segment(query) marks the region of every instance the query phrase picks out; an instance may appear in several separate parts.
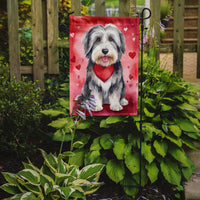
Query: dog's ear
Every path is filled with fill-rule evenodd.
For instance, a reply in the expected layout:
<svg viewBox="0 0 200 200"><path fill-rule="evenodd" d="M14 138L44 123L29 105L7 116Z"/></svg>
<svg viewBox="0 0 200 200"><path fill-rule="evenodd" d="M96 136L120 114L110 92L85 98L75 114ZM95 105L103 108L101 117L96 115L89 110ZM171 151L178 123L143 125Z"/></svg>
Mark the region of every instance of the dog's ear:
<svg viewBox="0 0 200 200"><path fill-rule="evenodd" d="M91 57L89 55L92 48L91 40L91 36L93 29L92 27L91 29L84 34L82 39L82 43L84 47L85 56L88 58Z"/></svg>
<svg viewBox="0 0 200 200"><path fill-rule="evenodd" d="M121 31L119 31L120 42L121 42L120 48L123 54L125 53L125 38Z"/></svg>

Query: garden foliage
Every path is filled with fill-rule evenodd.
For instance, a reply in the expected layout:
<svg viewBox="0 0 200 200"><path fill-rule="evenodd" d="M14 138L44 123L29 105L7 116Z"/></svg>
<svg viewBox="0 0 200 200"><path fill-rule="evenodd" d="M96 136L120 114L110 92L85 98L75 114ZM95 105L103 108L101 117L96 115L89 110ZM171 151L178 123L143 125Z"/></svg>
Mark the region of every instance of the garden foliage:
<svg viewBox="0 0 200 200"><path fill-rule="evenodd" d="M0 146L1 152L13 152L17 153L33 150L30 142L34 134L35 136L35 131L39 123L41 107L41 103L40 96L41 91L39 87L38 89L37 83L34 83L23 78L22 81L18 81L14 80L10 81L9 78L9 69L7 65L2 65L0 71L0 132Z"/></svg>
<svg viewBox="0 0 200 200"><path fill-rule="evenodd" d="M199 92L199 88L181 79L176 75L166 70L159 68L159 63L154 60L150 51L150 56L145 58L144 63L144 72L143 93L139 95L143 96L142 106L144 111L137 116L122 116L96 117L88 118L77 126L77 130L74 138L82 142L77 144L74 151L74 156L70 158L69 163L80 166L95 163L101 163L106 164L106 173L110 179L122 186L127 194L134 197L138 192L138 188L133 186L140 184L140 137L142 137L141 148L142 148L141 155L141 186L159 181L170 184L180 189L182 181L189 179L194 171L194 165L185 152L185 148L195 149L193 142L200 139L200 121L200 114L194 105L199 103L195 94ZM53 137L54 140L63 141L62 132L64 129L65 135L64 141L70 141L71 137L70 133L73 123L69 120L68 105L68 100L60 97L58 107L50 110L43 111L44 114L52 116L53 121L49 125L57 129ZM142 135L140 131L140 116L142 113Z"/></svg>
<svg viewBox="0 0 200 200"><path fill-rule="evenodd" d="M76 166L72 165L68 165L63 159L65 157L65 153L61 154L57 156L52 154L53 153L48 154L42 150L42 154L44 159L44 163L40 169L35 166L29 161L29 163L24 163L24 169L16 174L9 173L3 172L3 174L8 183L1 186L1 190L2 189L9 193L13 195L11 199L15 200L22 199L35 200L39 200L72 199L86 199L86 195L94 192L103 184L98 181L99 177L105 165L99 164L94 164L88 165L80 170Z"/></svg>

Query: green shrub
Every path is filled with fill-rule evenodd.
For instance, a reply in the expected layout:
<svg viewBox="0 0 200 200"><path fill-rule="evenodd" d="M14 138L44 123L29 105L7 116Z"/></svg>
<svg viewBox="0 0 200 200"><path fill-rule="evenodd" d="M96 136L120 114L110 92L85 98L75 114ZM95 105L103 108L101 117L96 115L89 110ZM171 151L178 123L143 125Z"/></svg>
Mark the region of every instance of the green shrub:
<svg viewBox="0 0 200 200"><path fill-rule="evenodd" d="M41 90L37 87L37 83L34 83L25 79L27 78L22 78L22 81L18 81L14 80L10 81L9 78L9 73L8 66L3 65L0 70L0 115L0 148L2 152L16 152L20 153L25 152L32 151L32 147L30 141L34 137L35 131L38 128L39 124L41 106L40 97Z"/></svg>
<svg viewBox="0 0 200 200"><path fill-rule="evenodd" d="M150 51L150 55L144 59L143 101L142 102L143 107L142 120L142 136L141 176L141 186L158 182L161 184L168 184L176 188L177 192L183 189L181 185L182 181L189 179L194 171L194 166L192 162L185 153L184 149L187 148L195 149L193 142L200 139L200 114L194 105L199 103L195 94L200 91L199 88L181 79L176 75L166 70L159 68L159 62L156 62ZM134 197L138 193L139 189L133 186L140 184L140 112L138 116L121 116L99 117L88 118L77 127L77 131L73 140L81 141L81 144L76 146L73 152L75 155L69 160L70 164L75 164L79 166L95 163L102 163L106 165L106 172L109 178L116 183L119 183L127 194ZM54 133L53 139L61 141L70 141L71 137L70 130L73 125L66 117L68 114L68 99L59 98L57 108L42 112L53 117L50 125L58 130ZM179 197L179 192L175 197Z"/></svg>
<svg viewBox="0 0 200 200"><path fill-rule="evenodd" d="M59 154L58 156L51 154L46 154L46 152L42 151L44 162L40 169L35 166L29 161L29 163L24 163L24 169L16 174L9 173L3 172L3 174L8 183L4 184L0 188L13 195L12 199L35 199L39 200L72 199L86 199L86 195L91 194L97 190L102 184L98 182L101 173L105 165L99 164L95 164L89 165L79 170L76 166L70 165L63 161L65 154Z"/></svg>

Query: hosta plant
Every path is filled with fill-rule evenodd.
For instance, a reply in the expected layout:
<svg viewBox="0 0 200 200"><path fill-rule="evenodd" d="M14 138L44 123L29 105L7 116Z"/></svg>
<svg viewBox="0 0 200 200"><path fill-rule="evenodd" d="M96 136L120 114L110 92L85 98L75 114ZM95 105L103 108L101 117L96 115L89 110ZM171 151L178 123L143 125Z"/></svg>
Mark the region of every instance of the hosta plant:
<svg viewBox="0 0 200 200"><path fill-rule="evenodd" d="M48 154L41 149L44 160L44 162L41 168L38 168L29 161L28 163L24 163L24 169L16 174L9 173L3 172L3 174L8 183L1 186L1 190L2 189L9 193L13 195L10 199L15 200L23 199L32 200L51 200L62 199L66 200L82 198L80 199L86 199L86 195L94 192L103 184L98 182L101 173L104 167L104 164L94 164L88 165L80 169L76 166L67 164L63 159L68 153L59 154L58 156L51 154L53 153Z"/></svg>

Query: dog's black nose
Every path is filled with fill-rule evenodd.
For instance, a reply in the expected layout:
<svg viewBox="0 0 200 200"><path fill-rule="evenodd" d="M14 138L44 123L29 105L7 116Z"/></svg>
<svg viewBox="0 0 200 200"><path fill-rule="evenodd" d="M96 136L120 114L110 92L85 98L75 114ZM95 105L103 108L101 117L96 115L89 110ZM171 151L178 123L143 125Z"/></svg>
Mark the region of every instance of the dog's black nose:
<svg viewBox="0 0 200 200"><path fill-rule="evenodd" d="M102 49L102 52L105 54L107 54L109 50L105 48L106 49Z"/></svg>

